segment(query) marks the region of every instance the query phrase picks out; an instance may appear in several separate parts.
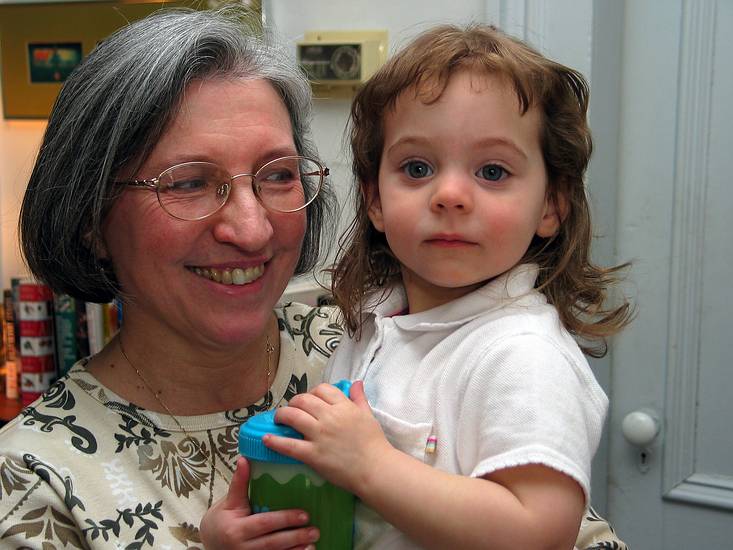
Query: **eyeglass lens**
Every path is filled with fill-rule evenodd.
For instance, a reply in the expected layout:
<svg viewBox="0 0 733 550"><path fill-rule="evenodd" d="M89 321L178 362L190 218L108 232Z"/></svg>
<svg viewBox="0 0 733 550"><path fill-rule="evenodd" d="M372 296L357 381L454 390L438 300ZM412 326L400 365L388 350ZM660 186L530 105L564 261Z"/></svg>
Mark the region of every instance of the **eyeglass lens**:
<svg viewBox="0 0 733 550"><path fill-rule="evenodd" d="M163 208L175 217L191 220L203 218L217 211L227 199L232 185L232 176L215 164L204 162L193 162L177 165L163 172L159 178L158 197ZM253 187L255 193L262 205L269 209L282 212L291 212L301 209L312 201L318 193L322 179L322 168L316 161L302 157L286 157L269 162L262 166L254 176Z"/></svg>

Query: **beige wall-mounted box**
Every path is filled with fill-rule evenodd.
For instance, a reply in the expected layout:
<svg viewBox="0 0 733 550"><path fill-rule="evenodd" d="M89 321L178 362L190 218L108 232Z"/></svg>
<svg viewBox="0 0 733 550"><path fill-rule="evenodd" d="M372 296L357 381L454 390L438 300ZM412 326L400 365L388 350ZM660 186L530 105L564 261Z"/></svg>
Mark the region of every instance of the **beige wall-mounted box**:
<svg viewBox="0 0 733 550"><path fill-rule="evenodd" d="M354 89L367 80L387 59L387 31L312 31L305 33L304 40L297 42L297 59L314 86L314 90L337 87Z"/></svg>

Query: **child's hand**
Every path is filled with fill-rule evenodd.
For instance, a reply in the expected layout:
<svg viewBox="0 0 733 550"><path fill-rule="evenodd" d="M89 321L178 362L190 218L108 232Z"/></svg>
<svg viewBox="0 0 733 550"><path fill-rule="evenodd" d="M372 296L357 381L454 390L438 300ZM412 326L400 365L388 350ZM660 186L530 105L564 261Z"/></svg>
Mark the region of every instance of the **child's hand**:
<svg viewBox="0 0 733 550"><path fill-rule="evenodd" d="M266 549L277 550L313 550L319 535L318 528L305 526L308 521L307 514L301 510L285 510L252 514L247 494L249 475L249 465L245 458L239 458L236 469L226 496L211 507L203 517L200 526L200 534L206 550L225 550L229 549L250 550Z"/></svg>
<svg viewBox="0 0 733 550"><path fill-rule="evenodd" d="M312 392L294 396L286 407L280 408L275 415L276 421L290 426L302 434L305 440L268 435L263 438L265 445L275 451L306 463L331 482L359 496L359 490L369 478L380 459L393 449L385 437L364 395L363 382L357 381L351 386L350 399L337 388L329 384L320 384Z"/></svg>

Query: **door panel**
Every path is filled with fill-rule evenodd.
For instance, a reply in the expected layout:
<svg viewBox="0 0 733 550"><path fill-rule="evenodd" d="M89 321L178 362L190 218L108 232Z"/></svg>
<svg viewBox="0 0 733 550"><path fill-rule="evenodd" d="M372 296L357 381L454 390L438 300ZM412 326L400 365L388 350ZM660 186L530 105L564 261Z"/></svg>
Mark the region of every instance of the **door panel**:
<svg viewBox="0 0 733 550"><path fill-rule="evenodd" d="M733 2L661 1L626 2L625 7L619 208L618 257L634 261L629 292L636 297L639 314L631 328L616 340L614 348L610 447L609 512L619 531L632 547L650 549L674 548L733 547L733 398L733 378L725 344L733 339L730 316L733 299L733 245L724 225L733 211L730 158L733 153L733 112L729 98L733 97L733 64L727 59L732 48ZM623 439L620 427L625 414L641 408L655 409L662 420L661 436L647 449L635 448Z"/></svg>
<svg viewBox="0 0 733 550"><path fill-rule="evenodd" d="M710 122L710 134L704 219L703 256L702 288L707 290L701 296L700 362L701 372L699 391L698 430L696 443L698 463L697 469L703 472L720 473L733 477L733 441L730 422L731 416L721 418L721 413L726 410L733 388L733 374L730 367L730 319L733 308L733 292L730 285L733 280L732 244L729 227L732 186L731 154L733 147L730 127L733 122L733 63L728 55L721 53L733 51L733 38L729 27L733 20L733 2L719 2L713 33L713 46L715 54L712 64L712 82Z"/></svg>

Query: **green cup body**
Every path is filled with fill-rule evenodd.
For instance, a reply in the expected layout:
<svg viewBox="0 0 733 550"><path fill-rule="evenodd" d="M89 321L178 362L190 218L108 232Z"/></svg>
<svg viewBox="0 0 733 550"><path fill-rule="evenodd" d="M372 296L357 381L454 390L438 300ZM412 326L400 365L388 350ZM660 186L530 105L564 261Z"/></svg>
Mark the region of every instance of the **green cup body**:
<svg viewBox="0 0 733 550"><path fill-rule="evenodd" d="M250 460L251 470L250 474L249 499L254 513L287 509L303 509L309 514L310 524L320 528L320 538L316 545L319 550L351 550L353 545L354 495L328 482L304 464L283 464L254 460Z"/></svg>

